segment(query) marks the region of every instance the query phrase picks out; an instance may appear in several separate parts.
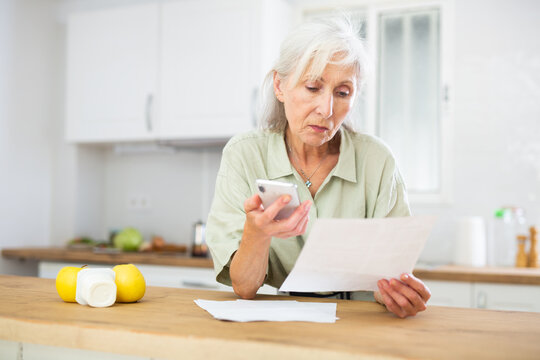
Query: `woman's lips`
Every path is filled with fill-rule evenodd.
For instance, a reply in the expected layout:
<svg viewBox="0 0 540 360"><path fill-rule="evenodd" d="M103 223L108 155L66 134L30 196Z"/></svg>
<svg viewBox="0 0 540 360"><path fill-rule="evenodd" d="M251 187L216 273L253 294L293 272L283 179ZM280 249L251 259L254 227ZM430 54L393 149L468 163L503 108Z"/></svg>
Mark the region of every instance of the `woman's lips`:
<svg viewBox="0 0 540 360"><path fill-rule="evenodd" d="M328 130L328 128L324 127L322 127L314 125L309 125L310 128L316 132L320 133L324 132Z"/></svg>

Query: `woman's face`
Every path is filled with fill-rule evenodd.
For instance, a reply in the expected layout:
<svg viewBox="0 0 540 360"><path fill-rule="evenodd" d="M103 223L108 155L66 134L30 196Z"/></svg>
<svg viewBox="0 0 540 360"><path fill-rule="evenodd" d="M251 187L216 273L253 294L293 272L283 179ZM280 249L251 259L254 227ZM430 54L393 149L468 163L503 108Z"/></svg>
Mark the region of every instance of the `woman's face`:
<svg viewBox="0 0 540 360"><path fill-rule="evenodd" d="M345 67L341 65L328 64L320 78L314 81L301 79L298 84L292 84L286 78L283 82L276 73L274 76L274 88L276 96L284 105L285 113L290 131L293 136L299 138L304 144L312 146L319 146L331 140L338 130L352 107L356 92L356 73L353 67Z"/></svg>

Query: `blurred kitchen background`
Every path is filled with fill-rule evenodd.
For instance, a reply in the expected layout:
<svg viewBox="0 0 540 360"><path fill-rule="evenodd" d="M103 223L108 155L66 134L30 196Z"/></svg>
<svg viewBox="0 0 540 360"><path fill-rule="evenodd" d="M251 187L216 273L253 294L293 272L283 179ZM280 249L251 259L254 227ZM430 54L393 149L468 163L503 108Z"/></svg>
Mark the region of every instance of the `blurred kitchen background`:
<svg viewBox="0 0 540 360"><path fill-rule="evenodd" d="M540 4L535 0L344 1L272 0L194 1L82 0L0 0L0 248L62 246L77 235L107 240L110 232L128 226L138 227L146 239L158 234L172 244L191 244L193 223L207 218L224 143L232 134L253 128L257 87L276 56L280 41L290 28L307 17L324 16L338 6L351 11L365 37L372 62L372 73L355 113L356 128L381 136L393 147L409 190L413 214L435 214L440 218L419 260L429 264L445 264L454 262L460 218L480 216L488 229L498 207L510 206L523 208L527 224L540 226ZM22 263L0 258L0 273L31 274L35 270Z"/></svg>

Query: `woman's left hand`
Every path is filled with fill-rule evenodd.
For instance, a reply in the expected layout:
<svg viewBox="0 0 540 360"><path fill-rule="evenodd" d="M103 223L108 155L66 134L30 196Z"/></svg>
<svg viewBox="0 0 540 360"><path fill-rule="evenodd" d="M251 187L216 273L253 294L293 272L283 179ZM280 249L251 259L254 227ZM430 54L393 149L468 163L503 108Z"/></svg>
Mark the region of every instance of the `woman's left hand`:
<svg viewBox="0 0 540 360"><path fill-rule="evenodd" d="M375 299L380 303L386 306L389 311L401 318L417 315L417 313L426 309L426 304L431 296L430 292L423 282L415 277L411 274L402 274L399 280L394 278L389 280L381 279L377 283L380 292L375 292Z"/></svg>

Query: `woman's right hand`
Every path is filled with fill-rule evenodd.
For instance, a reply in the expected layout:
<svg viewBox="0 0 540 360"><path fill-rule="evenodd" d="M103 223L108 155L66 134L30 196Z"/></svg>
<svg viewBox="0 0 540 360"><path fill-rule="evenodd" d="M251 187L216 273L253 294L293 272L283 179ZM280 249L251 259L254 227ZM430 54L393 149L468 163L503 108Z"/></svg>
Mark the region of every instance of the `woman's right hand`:
<svg viewBox="0 0 540 360"><path fill-rule="evenodd" d="M266 209L263 209L260 197L256 194L246 200L244 206L246 217L242 239L238 249L233 256L230 268L230 275L234 292L244 299L252 299L264 281L267 270L270 244L272 237L285 238L301 235L305 232L308 221L308 214L311 207L311 201L305 201L286 219L274 220L279 211L291 200L290 194L282 196Z"/></svg>
<svg viewBox="0 0 540 360"><path fill-rule="evenodd" d="M246 200L244 204L244 209L246 213L246 220L244 228L244 238L255 239L271 239L272 237L283 238L288 238L303 234L306 230L309 218L308 214L312 204L309 200L304 201L287 219L278 220L274 220L280 210L289 203L291 199L291 195L283 195L266 209L263 210L262 203L260 196L256 194Z"/></svg>

